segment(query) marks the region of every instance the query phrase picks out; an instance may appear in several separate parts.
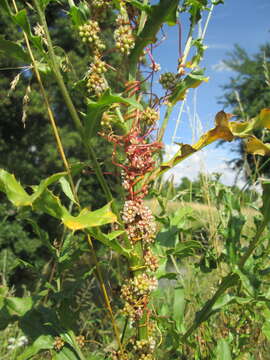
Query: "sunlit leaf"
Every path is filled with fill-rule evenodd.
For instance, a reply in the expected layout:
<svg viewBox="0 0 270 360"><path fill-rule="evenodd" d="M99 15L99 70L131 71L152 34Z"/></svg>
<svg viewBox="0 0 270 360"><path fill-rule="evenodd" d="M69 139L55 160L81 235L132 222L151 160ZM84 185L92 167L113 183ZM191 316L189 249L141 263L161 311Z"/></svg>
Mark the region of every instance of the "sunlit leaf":
<svg viewBox="0 0 270 360"><path fill-rule="evenodd" d="M99 209L94 211L90 211L86 209L82 210L78 216L73 216L66 212L63 215L62 220L65 226L74 231L84 229L90 227L94 227L103 225L117 221L117 217L112 211L111 207L111 203L110 203Z"/></svg>
<svg viewBox="0 0 270 360"><path fill-rule="evenodd" d="M253 136L249 138L246 143L246 151L255 155L262 155L260 156L270 155L270 143L264 143L260 140L254 136Z"/></svg>
<svg viewBox="0 0 270 360"><path fill-rule="evenodd" d="M31 309L33 305L33 301L32 297L25 297L21 298L17 297L6 297L4 301L5 306L10 316L20 316L20 317L24 315Z"/></svg>

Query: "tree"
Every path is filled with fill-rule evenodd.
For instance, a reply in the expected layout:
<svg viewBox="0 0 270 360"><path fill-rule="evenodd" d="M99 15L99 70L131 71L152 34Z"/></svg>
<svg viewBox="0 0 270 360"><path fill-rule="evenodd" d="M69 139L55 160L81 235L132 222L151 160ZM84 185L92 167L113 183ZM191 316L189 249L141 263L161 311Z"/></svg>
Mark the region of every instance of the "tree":
<svg viewBox="0 0 270 360"><path fill-rule="evenodd" d="M243 119L250 119L254 117L264 108L270 106L270 43L266 43L265 45L261 46L258 53L250 57L244 49L236 45L232 53L229 54L229 58L223 62L237 74L233 77L231 77L230 82L223 87L225 92L225 100L223 104L231 107L233 113ZM266 157L260 157L260 160L254 155L247 155L244 150L244 142L239 140L237 152L241 155L233 160L234 167L240 169L244 167L247 176L251 175L256 178L261 175L270 175L270 164ZM265 143L270 141L269 131L257 132L256 136L264 140Z"/></svg>

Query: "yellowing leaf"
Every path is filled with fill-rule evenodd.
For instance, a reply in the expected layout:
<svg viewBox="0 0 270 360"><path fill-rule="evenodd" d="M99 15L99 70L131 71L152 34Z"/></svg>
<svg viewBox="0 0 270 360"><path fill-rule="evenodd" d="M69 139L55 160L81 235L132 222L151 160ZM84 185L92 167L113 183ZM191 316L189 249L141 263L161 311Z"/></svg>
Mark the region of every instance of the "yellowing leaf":
<svg viewBox="0 0 270 360"><path fill-rule="evenodd" d="M268 143L265 144L260 140L254 136L252 136L247 140L246 147L246 151L255 155L262 155L260 156L270 155L270 144Z"/></svg>
<svg viewBox="0 0 270 360"><path fill-rule="evenodd" d="M112 212L111 207L110 203L95 211L89 211L84 208L78 216L73 216L68 213L65 213L62 219L65 226L74 231L84 229L90 227L94 227L99 226L117 221L117 216Z"/></svg>

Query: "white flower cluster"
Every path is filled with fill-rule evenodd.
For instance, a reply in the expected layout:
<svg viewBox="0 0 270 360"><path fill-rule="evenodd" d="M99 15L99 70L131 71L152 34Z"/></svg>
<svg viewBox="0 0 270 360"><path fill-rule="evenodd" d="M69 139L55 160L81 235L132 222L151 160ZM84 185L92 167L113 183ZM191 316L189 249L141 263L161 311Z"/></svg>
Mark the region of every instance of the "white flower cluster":
<svg viewBox="0 0 270 360"><path fill-rule="evenodd" d="M87 86L89 93L93 93L97 96L99 96L108 88L108 84L103 74L107 71L106 64L106 63L102 61L96 56L95 56L93 61L90 66L89 73L87 79Z"/></svg>
<svg viewBox="0 0 270 360"><path fill-rule="evenodd" d="M27 344L28 342L28 340L26 336L22 336L18 338L12 337L8 339L8 344L7 349L9 350L13 350L13 349L21 347Z"/></svg>
<svg viewBox="0 0 270 360"><path fill-rule="evenodd" d="M122 217L123 220L126 225L126 230L130 240L133 244L137 241L141 240L145 243L153 243L156 230L156 225L151 211L148 207L143 204L142 200L137 200L135 201L131 200L125 201Z"/></svg>

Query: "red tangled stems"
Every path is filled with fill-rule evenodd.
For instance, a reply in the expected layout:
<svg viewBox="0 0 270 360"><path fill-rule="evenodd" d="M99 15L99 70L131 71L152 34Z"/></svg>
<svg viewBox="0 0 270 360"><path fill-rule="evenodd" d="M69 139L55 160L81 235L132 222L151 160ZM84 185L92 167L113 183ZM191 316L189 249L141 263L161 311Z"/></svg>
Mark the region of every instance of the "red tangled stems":
<svg viewBox="0 0 270 360"><path fill-rule="evenodd" d="M147 143L147 137L153 129L152 127L145 135L141 135L141 128L139 122L135 120L135 123L128 134L121 136L113 134L109 134L107 137L108 141L114 143L113 162L115 165L123 169L122 175L123 179L122 186L129 192L128 199L132 200L141 199L148 193L147 185L145 185L136 191L134 189L136 184L149 172L153 171L155 162L152 157L156 151L163 147L162 143L158 142ZM117 163L115 160L117 146L122 148L127 157L127 160L125 165Z"/></svg>

